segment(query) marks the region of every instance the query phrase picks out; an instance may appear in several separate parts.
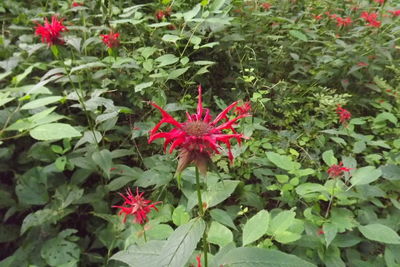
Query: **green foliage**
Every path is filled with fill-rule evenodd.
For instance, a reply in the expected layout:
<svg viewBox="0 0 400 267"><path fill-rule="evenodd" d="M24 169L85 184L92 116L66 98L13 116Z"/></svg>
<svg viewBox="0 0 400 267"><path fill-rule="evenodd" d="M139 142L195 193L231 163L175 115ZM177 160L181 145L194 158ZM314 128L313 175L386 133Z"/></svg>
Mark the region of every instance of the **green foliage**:
<svg viewBox="0 0 400 267"><path fill-rule="evenodd" d="M400 200L398 194L400 187L400 97L399 18L388 12L400 9L396 1L360 1L355 7L352 1L254 1L183 1L75 1L83 6L72 7L72 1L37 0L30 1L0 0L2 27L0 39L0 266L168 266L175 267L196 265L196 255L205 264L204 245L200 240L207 240L208 266L400 266ZM233 101L250 102L252 117L240 120L232 128L249 138L232 144L234 162L228 161L225 144L213 158L206 177L200 177L204 215L199 207L194 167L190 166L182 173L180 185L174 180L178 154L163 153L160 139L148 145L148 132L160 121L160 116L148 103L155 102L182 123L196 108L198 83L203 86L203 103L213 116ZM136 224L130 215L124 225L116 207L124 203L119 194L130 188L135 192L137 186L147 199L161 202L143 225ZM49 18L56 13L69 30L61 33L64 44L47 46L35 32L36 22L42 24L44 17ZM103 44L100 35L112 31L120 33L120 47L108 48ZM362 12L374 12L381 23L379 28L371 27L361 16ZM336 109L338 104L351 112L351 119L341 124ZM333 178L328 176L327 169L338 164L350 169ZM341 27L338 18L351 17L351 25ZM239 110L233 109L226 117L231 120Z"/></svg>

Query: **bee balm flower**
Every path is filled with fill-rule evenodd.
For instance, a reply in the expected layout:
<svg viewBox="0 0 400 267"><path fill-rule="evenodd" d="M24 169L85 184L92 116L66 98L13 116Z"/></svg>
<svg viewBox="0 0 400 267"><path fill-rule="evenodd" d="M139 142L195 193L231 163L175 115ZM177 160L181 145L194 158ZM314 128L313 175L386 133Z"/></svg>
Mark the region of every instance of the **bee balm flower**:
<svg viewBox="0 0 400 267"><path fill-rule="evenodd" d="M40 36L43 43L47 43L49 46L54 45L60 44L64 44L64 40L61 39L60 33L64 31L68 31L68 30L62 23L62 19L58 20L57 16L52 16L50 24L46 17L45 20L44 25L38 24L35 28L35 35Z"/></svg>
<svg viewBox="0 0 400 267"><path fill-rule="evenodd" d="M120 43L118 39L120 34L118 33L113 33L111 30L110 33L106 35L100 35L102 38L103 43L108 47L111 48L118 47Z"/></svg>
<svg viewBox="0 0 400 267"><path fill-rule="evenodd" d="M336 112L339 116L339 122L346 126L347 122L347 121L351 119L351 113L347 110L343 108L342 108L340 104L338 104L336 110Z"/></svg>
<svg viewBox="0 0 400 267"><path fill-rule="evenodd" d="M112 206L112 207L121 209L118 215L124 214L123 222L125 223L127 215L131 215L135 216L135 222L141 224L145 223L148 220L147 215L152 209L158 211L156 205L162 202L157 202L150 204L152 202L149 200L147 200L142 197L144 193L143 192L139 194L138 188L136 188L136 195L133 195L131 190L127 188L126 196L120 193L120 196L125 200L122 206Z"/></svg>
<svg viewBox="0 0 400 267"><path fill-rule="evenodd" d="M199 169L202 174L205 174L207 170L207 164L210 158L213 153L219 154L221 149L220 143L225 144L228 150L229 161L233 162L233 155L231 151L230 139L235 139L240 143L242 139L247 139L244 135L236 132L233 127L238 120L250 116L247 112L240 114L230 121L227 117L227 113L237 106L237 101L231 104L212 120L209 109L202 108L202 89L199 84L198 90L199 96L198 98L197 113L191 115L187 113L187 121L183 123L176 121L173 117L160 107L154 103L150 103L162 113L162 120L151 130L148 142L150 143L159 138L165 138L164 152L169 144L169 154L175 149L179 149L179 159L177 173L182 172L190 163L194 163ZM171 124L174 128L168 132L157 132L163 123ZM231 130L231 134L224 133L223 130Z"/></svg>
<svg viewBox="0 0 400 267"><path fill-rule="evenodd" d="M345 167L343 167L343 162L340 162L339 165L335 165L335 164L330 167L327 172L328 172L329 177L334 178L336 178L341 176L345 173L343 172L348 172L352 169Z"/></svg>

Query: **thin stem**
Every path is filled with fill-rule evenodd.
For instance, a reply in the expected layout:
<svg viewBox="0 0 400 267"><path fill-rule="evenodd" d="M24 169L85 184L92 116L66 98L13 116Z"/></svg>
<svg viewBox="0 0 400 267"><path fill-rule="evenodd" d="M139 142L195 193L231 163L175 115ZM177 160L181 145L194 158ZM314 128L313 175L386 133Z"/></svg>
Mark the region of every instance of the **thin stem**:
<svg viewBox="0 0 400 267"><path fill-rule="evenodd" d="M199 171L197 165L195 168L196 180L196 184L198 200L199 212L201 217L204 217L205 213L203 206L202 198L201 196L200 177ZM203 233L202 241L203 245L203 250L205 267L208 267L208 259L207 255L208 251L207 234L207 229L205 229Z"/></svg>
<svg viewBox="0 0 400 267"><path fill-rule="evenodd" d="M335 196L335 190L337 186L338 182L338 178L335 178L335 183L333 188L332 188L330 200L325 214L325 218L327 218L329 214L329 212L331 208L332 203Z"/></svg>
<svg viewBox="0 0 400 267"><path fill-rule="evenodd" d="M145 227L146 226L142 225L143 229L143 236L146 243L147 243L147 240Z"/></svg>

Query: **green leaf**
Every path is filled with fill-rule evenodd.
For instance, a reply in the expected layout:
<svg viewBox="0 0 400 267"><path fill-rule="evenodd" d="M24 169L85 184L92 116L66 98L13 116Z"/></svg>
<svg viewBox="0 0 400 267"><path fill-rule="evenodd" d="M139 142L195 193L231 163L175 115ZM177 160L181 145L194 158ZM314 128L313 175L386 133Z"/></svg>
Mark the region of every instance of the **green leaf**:
<svg viewBox="0 0 400 267"><path fill-rule="evenodd" d="M284 244L290 243L300 239L301 238L301 234L295 233L288 231L280 231L275 234L274 239L278 242Z"/></svg>
<svg viewBox="0 0 400 267"><path fill-rule="evenodd" d="M67 138L77 137L81 136L81 133L75 129L75 128L68 124L60 123L49 123L51 124L47 124L41 125L33 129L29 132L32 138L39 140L45 141L52 140L57 140Z"/></svg>
<svg viewBox="0 0 400 267"><path fill-rule="evenodd" d="M270 250L258 248L246 248L242 247L233 249L228 252L220 258L215 266L234 267L289 267L314 267L316 266L296 256L288 254L275 250Z"/></svg>
<svg viewBox="0 0 400 267"><path fill-rule="evenodd" d="M270 215L267 210L262 210L258 212L258 213L248 220L244 226L243 231L243 246L245 246L257 240L263 236L267 232L270 220Z"/></svg>
<svg viewBox="0 0 400 267"><path fill-rule="evenodd" d="M172 71L168 74L167 80L172 80L177 78L186 72L190 67L184 67L186 68L182 68L176 69Z"/></svg>
<svg viewBox="0 0 400 267"><path fill-rule="evenodd" d="M368 224L370 225L361 226L357 226L360 231L367 239L383 243L390 244L400 244L400 236L392 229L387 226L380 224Z"/></svg>
<svg viewBox="0 0 400 267"><path fill-rule="evenodd" d="M390 165L382 166L380 168L382 172L382 177L389 180L400 180L400 166L399 166L392 164L388 164Z"/></svg>
<svg viewBox="0 0 400 267"><path fill-rule="evenodd" d="M29 170L20 177L16 186L15 189L20 203L27 205L43 205L47 203L49 199L47 188L47 175L38 166Z"/></svg>
<svg viewBox="0 0 400 267"><path fill-rule="evenodd" d="M161 63L157 66L160 67L161 67L173 64L179 61L179 58L172 54L166 54L161 56L154 60Z"/></svg>
<svg viewBox="0 0 400 267"><path fill-rule="evenodd" d="M226 181L219 182L206 190L208 191L203 193L203 201L207 202L207 207L209 208L214 206L220 203L226 199L232 194L239 182L240 181L224 180Z"/></svg>
<svg viewBox="0 0 400 267"><path fill-rule="evenodd" d="M180 37L175 35L167 34L165 34L162 38L163 41L168 42L172 42L174 43L183 38Z"/></svg>
<svg viewBox="0 0 400 267"><path fill-rule="evenodd" d="M161 250L160 254L157 261L157 265L150 265L146 264L145 266L153 267L183 267L188 261L190 257L194 251L205 229L205 225L204 221L200 218L195 218L185 225L179 226L169 238L164 246Z"/></svg>
<svg viewBox="0 0 400 267"><path fill-rule="evenodd" d="M299 163L295 162L293 162L291 158L289 156L285 156L278 154L274 152L266 152L266 153L268 160L269 160L278 167L282 169L290 171L290 170L294 170L299 169L301 165Z"/></svg>
<svg viewBox="0 0 400 267"><path fill-rule="evenodd" d="M228 228L221 224L213 221L208 232L207 237L208 242L218 245L221 247L223 247L228 244L232 242L233 242L233 235L231 231Z"/></svg>
<svg viewBox="0 0 400 267"><path fill-rule="evenodd" d="M21 235L23 235L26 231L32 227L39 226L49 222L53 222L57 220L56 219L60 218L60 214L53 210L49 209L42 209L30 214L25 217L22 223L21 230Z"/></svg>
<svg viewBox="0 0 400 267"><path fill-rule="evenodd" d="M268 231L269 234L273 235L276 233L287 230L295 221L295 212L293 211L282 211L274 217L271 221Z"/></svg>
<svg viewBox="0 0 400 267"><path fill-rule="evenodd" d="M166 241L150 240L150 241L141 246L137 245L133 245L129 247L127 251L121 251L113 255L110 259L113 260L117 260L123 262L127 264L131 267L157 266L158 262L158 257L160 254L160 248L165 245Z"/></svg>
<svg viewBox="0 0 400 267"><path fill-rule="evenodd" d="M112 155L110 151L106 149L101 150L103 151L97 151L92 154L92 158L95 163L102 169L107 178L110 178L110 171L112 164Z"/></svg>
<svg viewBox="0 0 400 267"><path fill-rule="evenodd" d="M212 209L210 212L211 217L218 222L227 226L235 230L237 230L237 229L232 219L228 214L226 211L219 209Z"/></svg>
<svg viewBox="0 0 400 267"><path fill-rule="evenodd" d="M326 244L326 248L328 248L331 243L335 238L337 234L337 227L331 223L324 223L323 228L324 236Z"/></svg>
<svg viewBox="0 0 400 267"><path fill-rule="evenodd" d="M152 80L151 82L148 82L137 84L134 89L136 91L134 92L139 92L146 88L151 87L153 84Z"/></svg>
<svg viewBox="0 0 400 267"><path fill-rule="evenodd" d="M296 187L296 193L303 197L307 196L309 194L317 192L317 193L326 192L327 190L323 185L315 183L303 183Z"/></svg>
<svg viewBox="0 0 400 267"><path fill-rule="evenodd" d="M357 154L363 152L366 148L366 143L363 141L358 141L354 143L353 148L353 153Z"/></svg>
<svg viewBox="0 0 400 267"><path fill-rule="evenodd" d="M351 186L368 184L376 180L382 175L382 171L379 169L375 169L375 167L371 166L367 166L358 169L354 172L350 181L352 185Z"/></svg>
<svg viewBox="0 0 400 267"><path fill-rule="evenodd" d="M308 39L306 35L299 31L295 30L291 30L290 29L289 34L292 36L298 39L306 42L307 40L308 42Z"/></svg>
<svg viewBox="0 0 400 267"><path fill-rule="evenodd" d="M175 208L173 213L172 216L172 220L175 225L179 226L184 224L188 222L190 218L190 216L188 212L186 212L185 207L181 205L176 208Z"/></svg>
<svg viewBox="0 0 400 267"><path fill-rule="evenodd" d="M67 163L67 158L65 156L61 156L56 159L55 164L56 168L61 171L64 171L66 163Z"/></svg>
<svg viewBox="0 0 400 267"><path fill-rule="evenodd" d="M322 157L325 163L329 166L335 165L338 164L338 160L336 159L332 150L327 150L329 151L325 151L322 155Z"/></svg>
<svg viewBox="0 0 400 267"><path fill-rule="evenodd" d="M134 181L135 179L135 177L129 176L122 176L112 180L106 187L109 191L114 191L118 190L123 187L127 184Z"/></svg>
<svg viewBox="0 0 400 267"><path fill-rule="evenodd" d="M199 4L197 4L193 9L189 11L184 13L183 15L184 19L186 22L190 21L198 14L201 9L201 5Z"/></svg>
<svg viewBox="0 0 400 267"><path fill-rule="evenodd" d="M48 240L44 243L41 249L41 254L42 258L46 261L48 265L53 266L75 266L79 261L80 255L80 251L79 246L75 243L66 240L59 236L58 237Z"/></svg>

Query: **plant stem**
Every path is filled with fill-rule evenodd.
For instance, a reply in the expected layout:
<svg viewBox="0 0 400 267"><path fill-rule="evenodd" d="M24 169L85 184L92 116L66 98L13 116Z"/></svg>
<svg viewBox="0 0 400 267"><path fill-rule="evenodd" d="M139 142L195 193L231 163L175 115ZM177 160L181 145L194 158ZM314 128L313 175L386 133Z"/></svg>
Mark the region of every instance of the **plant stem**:
<svg viewBox="0 0 400 267"><path fill-rule="evenodd" d="M334 178L336 179L335 182L334 187L332 189L331 193L331 197L326 211L325 218L327 218L329 214L329 212L331 208L332 203L335 196L335 190L337 186L338 182L338 180L337 180L338 178Z"/></svg>
<svg viewBox="0 0 400 267"><path fill-rule="evenodd" d="M203 205L201 193L200 180L200 176L199 171L197 165L195 168L196 180L196 184L198 200L199 212L201 217L204 217L205 213L204 208L203 210ZM205 267L208 267L208 259L207 255L208 251L207 236L206 231L207 233L206 228L203 233L202 241L203 245L203 250Z"/></svg>
<svg viewBox="0 0 400 267"><path fill-rule="evenodd" d="M146 243L147 243L147 239L146 234L145 227L146 226L142 225L143 229L143 234L145 242Z"/></svg>

